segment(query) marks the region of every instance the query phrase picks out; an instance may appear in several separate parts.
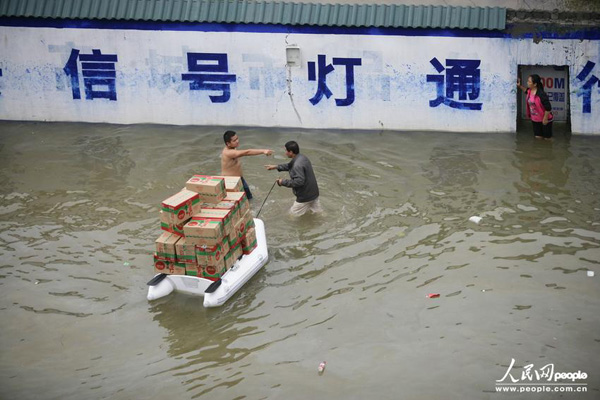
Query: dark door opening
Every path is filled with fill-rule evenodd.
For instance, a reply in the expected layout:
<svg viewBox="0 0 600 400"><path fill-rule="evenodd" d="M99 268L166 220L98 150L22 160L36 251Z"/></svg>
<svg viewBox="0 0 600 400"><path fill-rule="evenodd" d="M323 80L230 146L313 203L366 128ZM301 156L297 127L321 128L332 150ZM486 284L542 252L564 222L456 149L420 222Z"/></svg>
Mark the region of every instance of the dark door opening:
<svg viewBox="0 0 600 400"><path fill-rule="evenodd" d="M527 80L530 75L535 74L539 75L544 85L544 89L548 96L552 106L554 121L554 131L561 132L567 134L571 133L570 107L569 96L569 68L567 66L518 65L518 77L520 77L522 86L527 86ZM530 128L529 120L527 118L525 96L520 90L517 90L517 132L529 130Z"/></svg>

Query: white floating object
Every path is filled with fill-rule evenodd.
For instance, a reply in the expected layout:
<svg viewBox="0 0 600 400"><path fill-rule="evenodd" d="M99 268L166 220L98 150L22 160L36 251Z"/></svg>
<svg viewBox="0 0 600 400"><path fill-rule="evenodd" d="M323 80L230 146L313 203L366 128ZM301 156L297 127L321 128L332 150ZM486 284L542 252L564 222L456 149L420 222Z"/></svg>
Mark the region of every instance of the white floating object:
<svg viewBox="0 0 600 400"><path fill-rule="evenodd" d="M319 373L323 373L325 369L326 365L326 362L324 361L320 363L318 367L318 371Z"/></svg>
<svg viewBox="0 0 600 400"><path fill-rule="evenodd" d="M595 273L594 271L587 271L587 276L590 277L594 277Z"/></svg>
<svg viewBox="0 0 600 400"><path fill-rule="evenodd" d="M226 272L221 279L221 283L214 292L208 293L204 291L214 282L205 278L186 275L168 275L157 284L153 286L149 286L147 297L148 300L154 300L166 296L175 291L204 297L203 302L204 307L215 307L223 305L234 294L257 272L268 262L268 254L265 229L263 221L255 218L254 220L257 238L257 247L249 254L244 256L235 263L233 267Z"/></svg>
<svg viewBox="0 0 600 400"><path fill-rule="evenodd" d="M481 217L477 216L473 216L469 218L469 221L473 222L477 224L479 224L479 223L482 219Z"/></svg>

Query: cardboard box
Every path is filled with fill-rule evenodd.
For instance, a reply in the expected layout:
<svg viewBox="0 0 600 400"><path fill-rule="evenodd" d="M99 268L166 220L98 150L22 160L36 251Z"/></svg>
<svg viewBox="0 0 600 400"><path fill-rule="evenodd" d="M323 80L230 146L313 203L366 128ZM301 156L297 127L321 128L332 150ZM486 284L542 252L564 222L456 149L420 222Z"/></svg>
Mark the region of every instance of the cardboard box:
<svg viewBox="0 0 600 400"><path fill-rule="evenodd" d="M243 254L242 252L241 241L238 241L230 250L228 254L225 259L225 265L227 270L229 269L234 265L238 258L242 256Z"/></svg>
<svg viewBox="0 0 600 400"><path fill-rule="evenodd" d="M154 258L154 267L155 273L160 273L181 275L185 275L185 264L175 263L175 262L159 259L155 253Z"/></svg>
<svg viewBox="0 0 600 400"><path fill-rule="evenodd" d="M249 211L243 215L234 227L234 232L229 240L239 240L246 234L247 230L254 227L254 221Z"/></svg>
<svg viewBox="0 0 600 400"><path fill-rule="evenodd" d="M183 236L175 245L176 255L176 262L187 264L197 264L196 257L196 245L186 240Z"/></svg>
<svg viewBox="0 0 600 400"><path fill-rule="evenodd" d="M225 255L229 252L230 247L228 242L229 241L225 240L221 243L213 246L196 246L196 260L199 265L208 265L217 266L221 265L224 266L224 259Z"/></svg>
<svg viewBox="0 0 600 400"><path fill-rule="evenodd" d="M241 178L242 177L232 176L215 176L213 177L219 178L223 178L225 181L225 187L227 192L240 192L244 191L243 184Z"/></svg>
<svg viewBox="0 0 600 400"><path fill-rule="evenodd" d="M233 232L232 211L225 209L203 209L192 217L192 220L200 219L205 220L217 220L222 223L224 235L228 235Z"/></svg>
<svg viewBox="0 0 600 400"><path fill-rule="evenodd" d="M185 275L195 276L200 277L202 277L203 269L203 267L197 264L185 264Z"/></svg>
<svg viewBox="0 0 600 400"><path fill-rule="evenodd" d="M184 189L163 201L161 210L166 214L173 225L180 225L195 214L200 211L200 199L198 193L185 189Z"/></svg>
<svg viewBox="0 0 600 400"><path fill-rule="evenodd" d="M186 238L186 242L198 245L215 245L221 243L224 234L222 221L214 219L191 218L193 219L184 225L183 230Z"/></svg>
<svg viewBox="0 0 600 400"><path fill-rule="evenodd" d="M242 238L241 242L242 246L242 250L243 254L250 254L257 246L257 244L256 231L254 227L247 229L246 235Z"/></svg>
<svg viewBox="0 0 600 400"><path fill-rule="evenodd" d="M217 203L224 199L226 194L225 185L225 180L221 177L217 177L205 175L194 175L185 184L186 189L197 192L202 202L213 203Z"/></svg>
<svg viewBox="0 0 600 400"><path fill-rule="evenodd" d="M224 200L227 201L232 201L236 203L238 215L243 216L246 212L250 211L250 205L245 192L241 191L242 192L228 192Z"/></svg>
<svg viewBox="0 0 600 400"><path fill-rule="evenodd" d="M181 238L180 236L169 232L163 232L155 242L156 250L156 254L159 259L176 262L176 244Z"/></svg>
<svg viewBox="0 0 600 400"><path fill-rule="evenodd" d="M173 233L179 236L184 236L183 227L185 223L179 224L173 224L169 213L163 212L161 209L160 213L161 229L168 232Z"/></svg>
<svg viewBox="0 0 600 400"><path fill-rule="evenodd" d="M229 210L231 213L231 221L232 227L239 219L239 214L237 211L237 204L233 201L226 201L224 200L218 203L201 203L201 211L213 209L224 210Z"/></svg>
<svg viewBox="0 0 600 400"><path fill-rule="evenodd" d="M226 271L225 267L219 268L221 267L213 266L202 266L202 277L213 280L216 280L222 277L222 276Z"/></svg>

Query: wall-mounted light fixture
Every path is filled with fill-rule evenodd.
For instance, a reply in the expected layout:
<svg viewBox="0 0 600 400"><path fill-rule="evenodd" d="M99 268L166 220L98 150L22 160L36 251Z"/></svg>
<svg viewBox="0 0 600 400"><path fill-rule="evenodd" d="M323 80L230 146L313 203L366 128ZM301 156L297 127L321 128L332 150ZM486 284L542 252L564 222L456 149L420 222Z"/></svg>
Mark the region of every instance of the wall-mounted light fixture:
<svg viewBox="0 0 600 400"><path fill-rule="evenodd" d="M286 46L286 59L287 63L285 64L289 67L300 67L301 65L301 55L300 50L298 46L294 44Z"/></svg>

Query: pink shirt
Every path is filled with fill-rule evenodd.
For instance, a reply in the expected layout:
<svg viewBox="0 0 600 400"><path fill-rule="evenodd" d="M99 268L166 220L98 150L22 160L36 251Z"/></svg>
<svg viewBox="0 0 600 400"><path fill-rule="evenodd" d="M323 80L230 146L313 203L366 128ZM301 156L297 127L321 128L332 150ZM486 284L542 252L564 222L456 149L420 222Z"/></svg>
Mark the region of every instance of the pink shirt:
<svg viewBox="0 0 600 400"><path fill-rule="evenodd" d="M530 90L528 90L526 100L529 111L529 115L532 121L538 122L542 122L544 113L543 107L539 107L536 103L536 96L532 94Z"/></svg>
<svg viewBox="0 0 600 400"><path fill-rule="evenodd" d="M531 90L527 90L526 100L527 104L527 113L531 120L535 122L542 122L545 112L545 110L539 97L531 93ZM552 113L549 116L549 121L552 120Z"/></svg>

